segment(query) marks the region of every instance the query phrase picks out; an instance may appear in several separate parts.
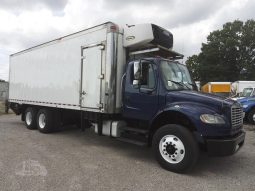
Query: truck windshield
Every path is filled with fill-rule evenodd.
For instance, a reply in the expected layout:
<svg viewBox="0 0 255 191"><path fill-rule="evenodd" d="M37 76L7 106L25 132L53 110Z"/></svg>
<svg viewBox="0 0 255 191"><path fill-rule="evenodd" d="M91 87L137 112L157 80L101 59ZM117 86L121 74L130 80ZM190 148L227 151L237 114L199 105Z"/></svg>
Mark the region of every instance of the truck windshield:
<svg viewBox="0 0 255 191"><path fill-rule="evenodd" d="M193 84L188 70L185 65L179 64L178 62L162 60L160 64L160 68L165 86L167 90L185 90L189 89L189 90L193 89Z"/></svg>
<svg viewBox="0 0 255 191"><path fill-rule="evenodd" d="M251 93L252 95L253 89L254 88L244 88L243 92L241 93L241 97L248 97L252 96Z"/></svg>

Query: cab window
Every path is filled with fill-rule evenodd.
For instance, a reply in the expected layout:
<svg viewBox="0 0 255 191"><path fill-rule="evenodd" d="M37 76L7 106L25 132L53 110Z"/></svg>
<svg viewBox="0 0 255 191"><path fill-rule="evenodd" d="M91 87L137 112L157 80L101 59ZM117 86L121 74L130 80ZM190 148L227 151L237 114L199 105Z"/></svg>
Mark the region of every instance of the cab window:
<svg viewBox="0 0 255 191"><path fill-rule="evenodd" d="M153 89L155 88L155 81L156 81L155 77L154 66L151 62L143 61L138 65L138 63L134 63L132 68L131 69L131 77L130 75L131 82L135 88L137 85L142 88Z"/></svg>

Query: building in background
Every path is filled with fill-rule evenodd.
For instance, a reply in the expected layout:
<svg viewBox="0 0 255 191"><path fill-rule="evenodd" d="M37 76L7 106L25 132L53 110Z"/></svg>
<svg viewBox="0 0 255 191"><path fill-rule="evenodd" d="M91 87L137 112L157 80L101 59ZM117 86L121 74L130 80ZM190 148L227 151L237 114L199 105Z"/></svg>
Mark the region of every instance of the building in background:
<svg viewBox="0 0 255 191"><path fill-rule="evenodd" d="M4 81L0 81L0 101L5 101L7 99L8 91L8 82Z"/></svg>

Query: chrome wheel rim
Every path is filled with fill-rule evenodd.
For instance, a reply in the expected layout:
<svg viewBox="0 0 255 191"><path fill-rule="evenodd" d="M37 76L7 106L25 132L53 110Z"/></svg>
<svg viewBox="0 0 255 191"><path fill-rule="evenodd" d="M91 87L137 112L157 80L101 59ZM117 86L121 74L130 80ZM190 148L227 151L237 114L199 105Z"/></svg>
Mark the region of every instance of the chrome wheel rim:
<svg viewBox="0 0 255 191"><path fill-rule="evenodd" d="M253 118L254 123L255 121L255 114L254 112L252 119Z"/></svg>
<svg viewBox="0 0 255 191"><path fill-rule="evenodd" d="M174 135L166 135L160 140L159 147L160 153L163 158L169 163L174 164L178 163L182 161L185 155L185 148L183 143L179 138Z"/></svg>
<svg viewBox="0 0 255 191"><path fill-rule="evenodd" d="M32 113L31 112L27 112L26 115L26 119L25 117L26 123L27 125L31 125L32 123Z"/></svg>
<svg viewBox="0 0 255 191"><path fill-rule="evenodd" d="M38 122L39 124L39 128L42 129L45 127L46 123L46 118L44 113L41 113L39 116Z"/></svg>

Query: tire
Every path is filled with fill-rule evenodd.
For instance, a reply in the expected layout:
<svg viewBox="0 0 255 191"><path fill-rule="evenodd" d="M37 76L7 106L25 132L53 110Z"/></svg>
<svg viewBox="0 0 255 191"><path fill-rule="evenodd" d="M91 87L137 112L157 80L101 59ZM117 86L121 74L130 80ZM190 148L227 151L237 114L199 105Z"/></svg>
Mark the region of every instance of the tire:
<svg viewBox="0 0 255 191"><path fill-rule="evenodd" d="M255 124L255 109L252 109L248 114L248 122L252 124Z"/></svg>
<svg viewBox="0 0 255 191"><path fill-rule="evenodd" d="M199 147L192 134L189 130L184 127L180 125L173 124L169 124L164 126L157 130L153 137L152 143L154 154L158 162L164 169L175 172L179 173L183 173L187 171L193 167L196 163L198 159L199 155Z"/></svg>
<svg viewBox="0 0 255 191"><path fill-rule="evenodd" d="M40 132L43 133L48 134L46 133L51 133L55 131L54 124L54 122L53 111L49 109L44 108L46 109L41 109L38 111L37 118L37 127Z"/></svg>
<svg viewBox="0 0 255 191"><path fill-rule="evenodd" d="M27 129L33 130L37 128L36 121L37 110L36 109L32 107L28 107L25 111L24 116L24 121L26 125Z"/></svg>

